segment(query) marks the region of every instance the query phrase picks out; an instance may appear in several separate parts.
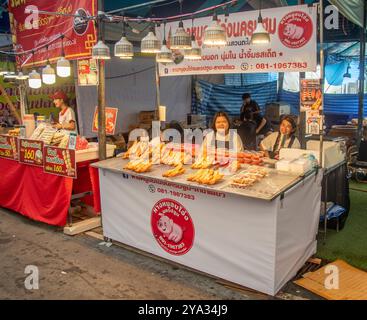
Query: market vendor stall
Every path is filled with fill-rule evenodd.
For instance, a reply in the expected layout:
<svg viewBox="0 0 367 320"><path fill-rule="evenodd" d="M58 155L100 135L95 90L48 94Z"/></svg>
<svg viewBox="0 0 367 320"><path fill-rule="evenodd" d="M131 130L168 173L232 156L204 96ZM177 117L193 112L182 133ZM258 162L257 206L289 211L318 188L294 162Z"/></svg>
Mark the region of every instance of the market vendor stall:
<svg viewBox="0 0 367 320"><path fill-rule="evenodd" d="M64 149L57 146L50 146L42 140L19 139L8 135L1 135L0 158L0 166L2 173L2 179L0 179L0 206L20 213L34 220L43 222L51 225L66 226L72 195L81 194L83 202L93 207L96 214L100 213L98 172L89 165L98 159L98 145L92 143L85 145L84 149L78 150ZM113 156L114 146L108 146L108 155ZM68 137L64 146L68 145ZM54 138L50 137L48 143Z"/></svg>
<svg viewBox="0 0 367 320"><path fill-rule="evenodd" d="M285 283L291 279L312 254L316 253L316 238L320 209L322 175L312 170L304 175L280 172L274 169L245 164L239 164L234 173L219 173L220 180L211 185L205 184L205 179L199 180L194 178L204 170L211 170L215 176L216 169L194 169L197 165L180 167L175 176L166 164L152 165L147 172L133 172L145 169L140 166L132 166L128 159L114 158L91 165L98 168L101 188L102 218L104 236L128 245L181 264L268 294L275 295Z"/></svg>

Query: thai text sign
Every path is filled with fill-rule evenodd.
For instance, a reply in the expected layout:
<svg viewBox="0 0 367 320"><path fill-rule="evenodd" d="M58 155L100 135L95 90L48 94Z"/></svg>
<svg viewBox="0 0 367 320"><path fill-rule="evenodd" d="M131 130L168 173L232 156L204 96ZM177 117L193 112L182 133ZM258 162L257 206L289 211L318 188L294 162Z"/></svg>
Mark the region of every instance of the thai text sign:
<svg viewBox="0 0 367 320"><path fill-rule="evenodd" d="M15 137L10 136L6 135L0 135L0 158L4 158L13 160L17 160L18 158L18 139Z"/></svg>
<svg viewBox="0 0 367 320"><path fill-rule="evenodd" d="M159 68L160 76L188 75L197 74L240 73L273 72L295 72L316 71L317 61L317 38L316 34L317 28L317 6L300 5L262 10L263 25L270 35L270 43L263 45L254 45L250 44L251 37L256 27L259 11L252 11L235 13L226 18L222 15L218 16L219 23L226 29L227 37L227 45L223 47L208 47L202 44L205 30L212 22L212 17L199 18L194 20L194 28L191 27L191 20L184 20L184 27L189 34L194 34L198 43L202 48L202 59L198 61L184 60L184 52L179 50L173 50L174 62L166 64L160 63ZM166 30L166 38L170 39L178 26L178 22L167 23ZM157 30L157 35L163 39L163 26Z"/></svg>
<svg viewBox="0 0 367 320"><path fill-rule="evenodd" d="M80 0L50 1L28 0L26 1L9 1L9 16L13 43L17 52L21 52L41 48L43 49L35 50L34 61L38 64L45 64L48 57L51 62L56 60L61 56L62 50L62 40L59 35L64 35L63 43L65 51L66 58L73 60L90 57L92 48L96 41L96 31L94 23L89 17L97 15L97 0ZM17 56L17 63L23 66L31 66L33 59L31 52L29 54ZM77 16L64 16L52 14L39 13L39 11L55 12ZM44 46L49 45L47 51Z"/></svg>
<svg viewBox="0 0 367 320"><path fill-rule="evenodd" d="M35 140L23 139L19 139L19 162L43 167L43 145L44 145L43 141Z"/></svg>
<svg viewBox="0 0 367 320"><path fill-rule="evenodd" d="M44 147L44 153L43 151L44 161L44 172L48 173L68 177L75 178L77 177L76 164L75 150L73 150L47 146L48 147Z"/></svg>

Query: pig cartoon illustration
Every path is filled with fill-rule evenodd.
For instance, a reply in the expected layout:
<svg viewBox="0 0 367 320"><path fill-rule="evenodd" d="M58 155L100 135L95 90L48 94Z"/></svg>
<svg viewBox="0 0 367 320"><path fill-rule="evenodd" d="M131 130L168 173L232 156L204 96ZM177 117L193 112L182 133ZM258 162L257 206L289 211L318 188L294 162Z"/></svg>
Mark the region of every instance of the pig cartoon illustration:
<svg viewBox="0 0 367 320"><path fill-rule="evenodd" d="M164 237L167 237L169 241L170 240L176 243L177 243L182 240L183 235L183 231L181 227L177 224L173 222L173 220L166 216L162 214L160 214L160 218L157 223L158 230L162 232Z"/></svg>
<svg viewBox="0 0 367 320"><path fill-rule="evenodd" d="M284 32L283 32L285 36L293 40L298 40L302 37L304 33L304 29L303 28L291 23L287 23L285 27Z"/></svg>

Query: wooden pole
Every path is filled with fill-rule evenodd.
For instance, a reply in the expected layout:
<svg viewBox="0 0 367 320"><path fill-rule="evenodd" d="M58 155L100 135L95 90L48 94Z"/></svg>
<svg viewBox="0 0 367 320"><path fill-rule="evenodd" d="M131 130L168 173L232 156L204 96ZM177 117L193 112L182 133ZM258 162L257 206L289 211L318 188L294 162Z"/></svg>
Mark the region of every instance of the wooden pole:
<svg viewBox="0 0 367 320"><path fill-rule="evenodd" d="M106 125L105 102L105 64L104 60L98 60L99 73L98 98L98 132L99 154L99 160L105 160L107 156L106 151ZM99 35L98 39L104 39L104 32L103 23L101 20L97 20L98 22L97 26L98 30L97 31ZM99 10L102 11L104 10L104 3L100 0L99 3Z"/></svg>
<svg viewBox="0 0 367 320"><path fill-rule="evenodd" d="M366 31L365 33L366 25L366 1L363 1L363 26L361 30L360 43L360 64L359 87L359 97L358 120L357 141L357 145L358 151L362 139L363 133L363 128L364 106L364 94L365 72L365 58L366 48L365 44L366 40Z"/></svg>
<svg viewBox="0 0 367 320"><path fill-rule="evenodd" d="M320 0L319 7L319 14L320 20L319 24L320 30L320 69L321 95L322 102L321 104L322 108L320 111L320 115L321 119L320 124L320 149L319 153L320 157L319 163L320 161L320 166L322 169L323 165L323 151L324 129L324 111L323 113L324 105L324 50L323 46L324 38L324 25L323 4L323 0ZM325 201L327 201L326 198Z"/></svg>
<svg viewBox="0 0 367 320"><path fill-rule="evenodd" d="M4 87L0 83L0 90L10 108L11 113L12 113L20 125L21 123L22 125L22 120L17 111L16 108L10 99L6 92Z"/></svg>

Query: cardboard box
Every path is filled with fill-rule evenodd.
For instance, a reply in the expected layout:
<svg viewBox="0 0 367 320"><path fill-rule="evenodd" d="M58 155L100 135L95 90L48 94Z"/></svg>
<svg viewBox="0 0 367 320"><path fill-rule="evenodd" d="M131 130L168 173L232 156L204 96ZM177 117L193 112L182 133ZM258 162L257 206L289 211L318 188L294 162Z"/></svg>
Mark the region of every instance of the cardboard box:
<svg viewBox="0 0 367 320"><path fill-rule="evenodd" d="M138 118L138 122L141 123L147 124L149 123L150 125L153 120L154 120L156 111L154 110L152 111L143 111L139 112Z"/></svg>

